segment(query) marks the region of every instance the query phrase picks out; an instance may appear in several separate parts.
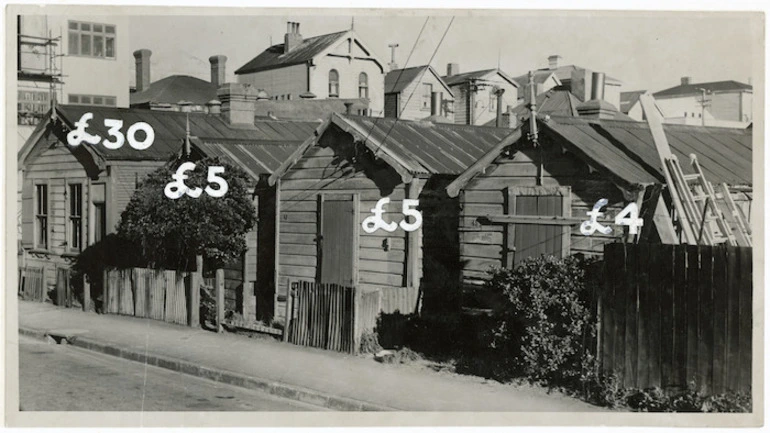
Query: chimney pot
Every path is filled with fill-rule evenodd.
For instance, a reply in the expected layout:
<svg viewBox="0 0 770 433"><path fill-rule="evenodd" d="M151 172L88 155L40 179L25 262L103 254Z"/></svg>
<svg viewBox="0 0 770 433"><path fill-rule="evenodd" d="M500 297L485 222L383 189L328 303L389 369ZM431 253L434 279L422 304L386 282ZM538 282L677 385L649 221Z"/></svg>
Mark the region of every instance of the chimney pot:
<svg viewBox="0 0 770 433"><path fill-rule="evenodd" d="M447 66L447 76L451 76L456 75L460 73L459 64L457 63L448 63Z"/></svg>
<svg viewBox="0 0 770 433"><path fill-rule="evenodd" d="M227 57L223 55L215 55L208 58L211 66L211 83L215 85L216 88L225 83L226 65Z"/></svg>
<svg viewBox="0 0 770 433"><path fill-rule="evenodd" d="M685 77L681 77L681 85L690 85L692 80L690 76L683 76Z"/></svg>
<svg viewBox="0 0 770 433"><path fill-rule="evenodd" d="M218 100L211 100L206 103L207 110L209 114L221 114L221 107L222 103Z"/></svg>
<svg viewBox="0 0 770 433"><path fill-rule="evenodd" d="M592 77L591 100L604 100L605 80L605 74L601 72L593 72Z"/></svg>
<svg viewBox="0 0 770 433"><path fill-rule="evenodd" d="M148 88L151 84L150 65L150 59L152 52L148 49L135 50L133 54L135 58L136 72L136 91L140 92Z"/></svg>
<svg viewBox="0 0 770 433"><path fill-rule="evenodd" d="M559 66L559 61L562 57L558 55L552 55L548 57L549 67L549 69L557 69Z"/></svg>
<svg viewBox="0 0 770 433"><path fill-rule="evenodd" d="M351 115L352 113L352 109L353 103L351 102L346 102L344 103L345 109L345 114L347 115Z"/></svg>
<svg viewBox="0 0 770 433"><path fill-rule="evenodd" d="M435 91L431 93L431 107L430 105L431 116L434 116L439 114L440 101L441 95L439 92Z"/></svg>

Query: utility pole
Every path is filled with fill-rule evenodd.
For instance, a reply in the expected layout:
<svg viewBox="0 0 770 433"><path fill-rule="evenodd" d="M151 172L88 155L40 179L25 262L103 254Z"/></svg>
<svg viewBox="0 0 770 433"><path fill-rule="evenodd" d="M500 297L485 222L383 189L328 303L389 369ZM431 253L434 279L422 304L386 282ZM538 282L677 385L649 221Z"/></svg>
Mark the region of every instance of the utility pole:
<svg viewBox="0 0 770 433"><path fill-rule="evenodd" d="M389 44L388 46L391 50L391 61L388 65L391 71L399 68L395 60L395 52L397 47L398 49L399 45L400 44L394 43L393 44Z"/></svg>
<svg viewBox="0 0 770 433"><path fill-rule="evenodd" d="M705 126L705 108L710 105L710 100L706 99L707 90L703 88L699 88L698 90L700 90L702 95L700 101L698 101L701 106L701 112L702 126Z"/></svg>

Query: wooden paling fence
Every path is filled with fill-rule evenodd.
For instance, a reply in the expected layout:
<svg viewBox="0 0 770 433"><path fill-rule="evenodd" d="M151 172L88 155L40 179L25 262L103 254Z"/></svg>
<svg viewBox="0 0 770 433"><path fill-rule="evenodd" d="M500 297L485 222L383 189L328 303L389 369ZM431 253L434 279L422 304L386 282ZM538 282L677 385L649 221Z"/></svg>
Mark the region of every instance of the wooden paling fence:
<svg viewBox="0 0 770 433"><path fill-rule="evenodd" d="M605 272L599 307L598 357L605 372L618 374L625 387L647 388L657 386L663 388L683 388L694 382L699 391L713 393L750 390L752 375L752 249L748 247L628 244L607 244L604 251Z"/></svg>
<svg viewBox="0 0 770 433"><path fill-rule="evenodd" d="M44 271L42 267L30 267L19 268L19 294L21 295L22 299L43 302L45 298L45 290Z"/></svg>
<svg viewBox="0 0 770 433"><path fill-rule="evenodd" d="M195 324L187 309L192 309L190 297L195 284L192 280L194 273L169 270L158 270L138 268L130 269L112 269L104 271L104 307L106 313L127 315L147 318L185 325L191 325Z"/></svg>
<svg viewBox="0 0 770 433"><path fill-rule="evenodd" d="M374 329L380 309L380 294L378 290L365 292L353 287L346 287L335 284L320 284L306 281L290 282L290 296L287 297L286 308L287 324L283 339L295 344L349 353L358 353L362 334Z"/></svg>

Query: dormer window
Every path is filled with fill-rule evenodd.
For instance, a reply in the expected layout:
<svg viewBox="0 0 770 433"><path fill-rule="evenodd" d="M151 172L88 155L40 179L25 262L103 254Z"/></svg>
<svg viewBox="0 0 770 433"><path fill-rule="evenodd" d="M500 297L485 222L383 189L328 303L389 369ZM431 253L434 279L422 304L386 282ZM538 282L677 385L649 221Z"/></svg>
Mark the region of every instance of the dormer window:
<svg viewBox="0 0 770 433"><path fill-rule="evenodd" d="M339 74L335 69L331 69L329 73L329 98L335 98L339 97Z"/></svg>

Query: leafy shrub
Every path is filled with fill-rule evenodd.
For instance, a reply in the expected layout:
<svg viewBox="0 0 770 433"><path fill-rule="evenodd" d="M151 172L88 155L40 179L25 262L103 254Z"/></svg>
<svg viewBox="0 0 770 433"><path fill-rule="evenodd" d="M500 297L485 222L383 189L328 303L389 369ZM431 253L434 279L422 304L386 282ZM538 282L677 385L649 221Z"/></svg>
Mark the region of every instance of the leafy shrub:
<svg viewBox="0 0 770 433"><path fill-rule="evenodd" d="M216 198L204 193L196 199L186 195L173 201L165 196L164 190L181 161L160 168L148 175L135 191L122 215L117 230L119 236L134 243L151 267L181 270L190 270L194 268L196 255L202 255L211 269L221 268L229 261L239 258L246 249L245 234L256 224L256 211L249 193L249 177L241 168L217 158L207 158L197 162L195 170L188 171L185 184L191 187L206 188L208 166L224 166L225 172L220 176L229 183L226 195Z"/></svg>
<svg viewBox="0 0 770 433"><path fill-rule="evenodd" d="M584 339L593 339L595 332L595 320L590 309L589 288L587 282L587 270L593 261L574 256L561 259L550 255L527 259L516 269L496 269L491 272L491 278L485 287L492 292L503 294L504 303L497 313L498 321L493 333L492 345L507 362L506 368L511 376L525 377L532 381L550 385L574 385L578 383L583 372Z"/></svg>

